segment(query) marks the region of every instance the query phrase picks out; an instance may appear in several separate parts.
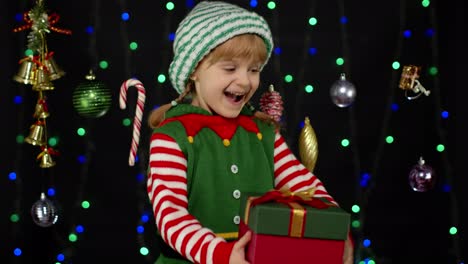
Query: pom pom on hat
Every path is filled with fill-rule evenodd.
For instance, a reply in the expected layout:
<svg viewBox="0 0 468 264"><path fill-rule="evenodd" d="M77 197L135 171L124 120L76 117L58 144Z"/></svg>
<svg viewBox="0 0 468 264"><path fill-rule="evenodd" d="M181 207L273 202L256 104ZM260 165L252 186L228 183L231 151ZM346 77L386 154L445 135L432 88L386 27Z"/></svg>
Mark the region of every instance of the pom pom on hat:
<svg viewBox="0 0 468 264"><path fill-rule="evenodd" d="M173 86L180 95L185 89L186 83L200 61L213 49L235 36L250 33L260 36L265 42L267 49L267 58L264 64L266 64L273 48L273 42L270 29L264 18L257 14L235 5L223 2L213 1L203 1L196 5L192 10L179 24L173 46L174 56L169 68L169 77Z"/></svg>

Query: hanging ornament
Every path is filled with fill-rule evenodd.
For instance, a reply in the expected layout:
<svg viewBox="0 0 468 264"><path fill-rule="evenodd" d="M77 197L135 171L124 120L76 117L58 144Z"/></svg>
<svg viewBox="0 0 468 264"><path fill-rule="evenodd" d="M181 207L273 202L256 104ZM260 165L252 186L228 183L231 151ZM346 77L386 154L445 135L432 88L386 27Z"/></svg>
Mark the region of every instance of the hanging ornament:
<svg viewBox="0 0 468 264"><path fill-rule="evenodd" d="M344 73L341 73L340 78L339 80L335 81L332 85L330 89L330 95L333 102L337 106L342 108L350 106L354 101L356 96L356 91L355 87L352 83L347 80Z"/></svg>
<svg viewBox="0 0 468 264"><path fill-rule="evenodd" d="M420 75L421 67L412 65L408 65L403 67L399 84L399 88L405 91L405 96L408 100L412 100L418 98L422 94L429 97L430 91L426 90L418 80ZM412 96L408 95L408 91L415 93Z"/></svg>
<svg viewBox="0 0 468 264"><path fill-rule="evenodd" d="M34 203L31 209L31 213L33 221L39 226L44 227L48 227L56 223L58 219L58 213L56 207L51 200L50 200L46 197L44 193L41 193L41 196L39 200Z"/></svg>
<svg viewBox="0 0 468 264"><path fill-rule="evenodd" d="M30 126L30 130L29 135L25 138L25 142L26 142L32 145L36 145L43 146L47 143L46 132L45 122L43 121L37 120L34 124Z"/></svg>
<svg viewBox="0 0 468 264"><path fill-rule="evenodd" d="M36 74L37 66L35 62L33 61L32 56L29 56L19 61L20 67L17 74L13 76L13 80L20 83L25 84L35 84L36 80Z"/></svg>
<svg viewBox="0 0 468 264"><path fill-rule="evenodd" d="M316 162L318 155L318 145L316 135L314 130L310 123L309 117L306 117L304 121L304 126L300 132L299 141L299 150L300 158L305 167L311 172L313 172Z"/></svg>
<svg viewBox="0 0 468 264"><path fill-rule="evenodd" d="M58 155L58 151L56 151L52 148L44 146L42 148L41 146L42 152L35 158L38 160L40 160L40 164L39 164L41 168L49 168L55 166L56 163L54 161L53 162L52 155Z"/></svg>
<svg viewBox="0 0 468 264"><path fill-rule="evenodd" d="M44 119L48 117L49 115L48 109L45 97L40 97L37 102L36 104L35 111L33 115L34 118L40 119Z"/></svg>
<svg viewBox="0 0 468 264"><path fill-rule="evenodd" d="M426 165L424 160L421 156L418 163L414 165L409 174L409 184L412 190L419 192L424 192L429 190L434 187L436 178L433 170L430 166Z"/></svg>
<svg viewBox="0 0 468 264"><path fill-rule="evenodd" d="M95 81L96 77L92 71L85 77L87 81L83 83L79 84L73 93L73 106L80 116L87 118L98 118L103 116L107 113L110 108L111 104L111 92L103 82Z"/></svg>
<svg viewBox="0 0 468 264"><path fill-rule="evenodd" d="M281 96L278 92L274 90L274 86L270 85L267 92L263 93L260 99L260 107L261 111L267 114L273 118L276 122L280 122L283 111L283 101Z"/></svg>
<svg viewBox="0 0 468 264"><path fill-rule="evenodd" d="M46 56L44 61L44 65L46 68L49 75L49 78L51 81L56 80L64 76L65 74L65 72L58 66L53 57L54 52L49 52Z"/></svg>

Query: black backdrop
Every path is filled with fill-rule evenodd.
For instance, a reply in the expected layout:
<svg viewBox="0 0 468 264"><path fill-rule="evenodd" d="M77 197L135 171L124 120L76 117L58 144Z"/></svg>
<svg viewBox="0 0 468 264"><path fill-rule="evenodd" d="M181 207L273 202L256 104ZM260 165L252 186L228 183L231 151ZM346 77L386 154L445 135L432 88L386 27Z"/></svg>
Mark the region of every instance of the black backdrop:
<svg viewBox="0 0 468 264"><path fill-rule="evenodd" d="M265 15L272 28L276 44L282 52L274 55L265 69L259 94L272 82L285 100L283 133L292 149L297 153L299 124L308 115L319 140L319 156L315 171L333 195L348 212L353 204L362 204L364 213L352 216L360 219L363 228L354 230L359 243L363 237L373 241L369 249L363 249L359 244L355 247L359 257L373 256L377 263L456 263L456 256L467 250L462 240L466 219L466 202L462 190L466 183L461 166L463 157L454 155L462 150L461 142L456 142L457 123L456 102L462 87L462 46L463 4L432 1L429 8L422 8L420 1L389 1L384 3L373 1L278 1L275 11L266 8L266 1L259 1L256 8L249 7L249 1L231 1ZM143 224L145 232L139 235L136 230L141 221L142 212L148 212L143 175L150 131L145 126L142 130L139 161L133 168L127 165L132 126L122 126L123 118L133 119L136 96L136 91L129 90L127 110L118 109L119 84L131 77L137 77L145 84L147 95L145 114L156 105L165 103L176 96L168 81L162 84L155 80L159 73L166 74L172 51L168 35L176 29L177 23L188 11L186 4L192 1L174 1L176 8L169 12L162 1L46 1L46 8L62 16L56 26L74 31L71 36L55 33L47 34L48 48L55 52L55 60L68 74L53 83L57 89L47 94L51 117L47 118L50 134L59 138L57 165L47 170L39 168L35 159L38 149L26 143L18 145L16 138L18 134L28 135L37 95L29 86L16 83L12 80L27 44L25 32L13 33L12 29L25 23L14 19L17 14L30 10L34 1L0 2L3 59L0 63L0 75L4 88L0 101L0 114L4 119L1 134L0 190L2 195L0 206L0 263L53 263L60 252L66 255L65 263L85 263L121 261L131 263L151 263L157 254L154 243L154 223L152 219ZM106 115L98 119L85 119L77 114L72 105L71 95L90 68L95 68L98 79L106 84L113 96L112 107ZM396 59L403 65L414 64L423 66L421 81L433 94L409 102L397 86L400 72L390 67ZM52 185L57 192L53 198L60 210L58 224L48 228L37 227L31 219L29 210L40 194ZM438 179L435 189L424 193L410 191L407 181L408 172L422 154L437 173ZM350 108L341 109L332 104L328 94L329 88L341 72L346 72L348 79L356 85L358 96ZM371 172L371 188L368 196L362 196L368 189L358 186L362 172ZM82 224L86 229L75 243L68 242L68 235L76 224ZM459 240L454 240L447 232L453 221L458 221ZM392 134L397 140L391 145L381 144L383 135ZM305 21L312 15L318 18L320 24L312 29ZM310 82L316 87L312 94L304 94L301 87ZM351 146L343 151L338 142L346 137L351 139ZM92 206L85 211L76 204L83 199L89 200ZM411 29L413 34L410 39L401 39L401 29ZM136 52L129 51L128 43L136 40L140 46ZM450 111L450 118L439 121L440 109ZM109 62L108 69L100 69L95 66L101 59ZM444 155L435 151L435 145L445 141ZM20 213L20 222L12 223L9 216L14 212ZM119 17L123 11L128 11L132 17L126 23ZM435 65L439 69L436 77L429 75L426 70ZM340 56L345 58L345 66L335 66L334 59ZM78 137L76 131L80 127L87 128L88 136ZM283 81L284 74L291 74L296 78L290 84ZM312 57L306 52L311 45L317 48L318 54ZM148 247L150 254L143 257L138 251L141 246ZM82 164L76 161L80 155L88 155L88 163ZM95 34L89 35L85 30L88 25L95 25ZM391 102L399 105L399 111L388 111ZM13 253L15 248L22 248L22 256L16 257ZM349 22L343 25L338 22L343 13ZM436 30L433 37L425 36L429 28ZM451 181L451 192L445 192L443 187ZM11 172L17 173L16 181L8 180ZM18 95L24 100L20 105L13 102ZM454 198L459 202L453 208Z"/></svg>

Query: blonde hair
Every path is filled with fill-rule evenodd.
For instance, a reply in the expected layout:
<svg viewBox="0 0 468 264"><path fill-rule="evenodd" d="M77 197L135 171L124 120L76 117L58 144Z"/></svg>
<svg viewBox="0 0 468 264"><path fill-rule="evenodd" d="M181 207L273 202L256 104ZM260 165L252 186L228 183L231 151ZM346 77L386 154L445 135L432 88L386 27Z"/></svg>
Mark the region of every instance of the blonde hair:
<svg viewBox="0 0 468 264"><path fill-rule="evenodd" d="M234 37L212 50L203 60L206 60L211 65L223 59L240 58L249 58L256 62L264 63L268 57L266 45L263 39L254 34L243 34ZM189 79L185 89L177 98L170 103L161 106L151 112L148 121L149 128L156 128L165 118L165 113L173 106L182 102L187 95L195 92L194 82ZM273 123L277 128L278 126L271 117L264 113L260 112L255 112L255 116L260 119L269 123Z"/></svg>

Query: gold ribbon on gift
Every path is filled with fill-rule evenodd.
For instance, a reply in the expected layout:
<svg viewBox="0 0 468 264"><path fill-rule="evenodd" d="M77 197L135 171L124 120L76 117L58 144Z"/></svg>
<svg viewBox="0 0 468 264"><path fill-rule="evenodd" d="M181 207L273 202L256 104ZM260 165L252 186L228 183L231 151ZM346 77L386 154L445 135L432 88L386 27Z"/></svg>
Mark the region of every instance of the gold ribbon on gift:
<svg viewBox="0 0 468 264"><path fill-rule="evenodd" d="M250 208L256 205L272 201L285 204L291 208L289 231L288 232L289 236L294 237L303 237L305 228L304 228L306 220L306 208L301 205L308 205L318 209L322 209L337 205L329 202L325 202L319 199L313 198L316 188L314 187L302 191L294 192L287 188L282 188L279 190L272 190L259 197L248 197L244 217L245 224L248 224Z"/></svg>

